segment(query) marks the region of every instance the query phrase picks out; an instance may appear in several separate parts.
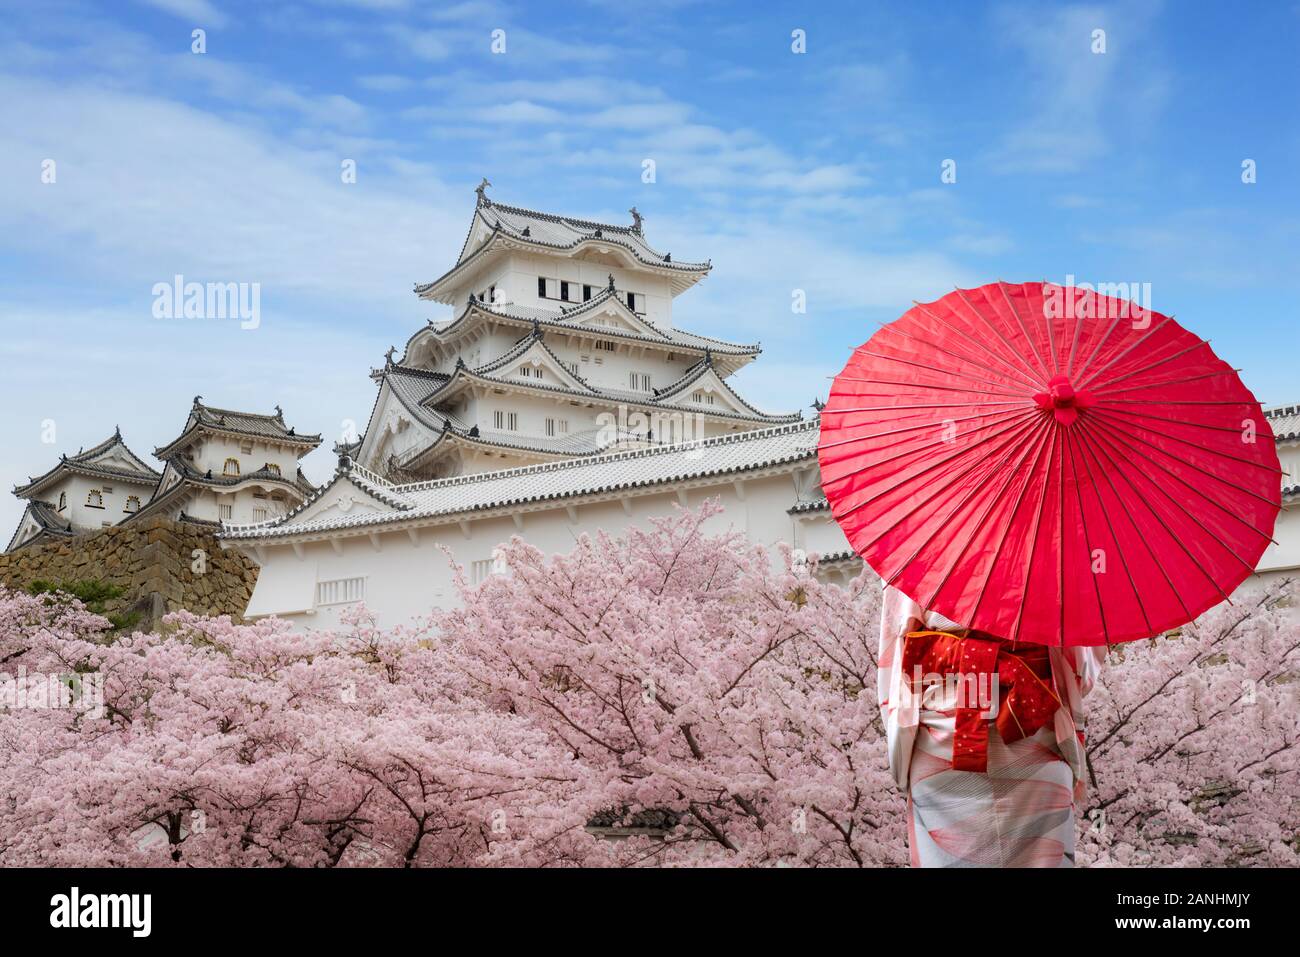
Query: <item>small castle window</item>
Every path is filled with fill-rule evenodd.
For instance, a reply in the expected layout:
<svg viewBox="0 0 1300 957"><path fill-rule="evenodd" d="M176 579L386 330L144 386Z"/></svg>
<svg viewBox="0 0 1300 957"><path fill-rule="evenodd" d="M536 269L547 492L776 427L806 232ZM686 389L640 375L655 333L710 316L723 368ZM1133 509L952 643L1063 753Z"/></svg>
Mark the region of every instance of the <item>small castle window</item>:
<svg viewBox="0 0 1300 957"><path fill-rule="evenodd" d="M279 464L267 463L266 466L267 471L276 476L281 476L282 473Z"/></svg>
<svg viewBox="0 0 1300 957"><path fill-rule="evenodd" d="M137 511L140 507L140 497L133 495L127 497L124 509L124 512L129 513Z"/></svg>
<svg viewBox="0 0 1300 957"><path fill-rule="evenodd" d="M59 496L58 503L58 511L63 511L66 507L66 492L61 492Z"/></svg>
<svg viewBox="0 0 1300 957"><path fill-rule="evenodd" d="M238 460L232 457L225 460L223 471L224 476L240 476L240 466Z"/></svg>
<svg viewBox="0 0 1300 957"><path fill-rule="evenodd" d="M103 508L103 497L100 489L91 489L88 493L86 505L92 508Z"/></svg>
<svg viewBox="0 0 1300 957"><path fill-rule="evenodd" d="M247 455L251 455L253 451L252 443L241 443L241 453Z"/></svg>

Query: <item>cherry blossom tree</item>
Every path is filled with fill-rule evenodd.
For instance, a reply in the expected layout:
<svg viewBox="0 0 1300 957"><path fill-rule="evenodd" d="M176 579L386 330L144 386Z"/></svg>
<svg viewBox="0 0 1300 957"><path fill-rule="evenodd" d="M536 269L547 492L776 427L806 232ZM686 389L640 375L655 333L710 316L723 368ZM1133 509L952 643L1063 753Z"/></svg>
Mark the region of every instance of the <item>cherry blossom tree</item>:
<svg viewBox="0 0 1300 957"><path fill-rule="evenodd" d="M621 862L870 866L906 863L903 802L888 775L875 694L875 647L878 640L879 582L863 576L847 589L819 583L808 566L786 552L780 561L736 532L706 533L708 525L725 521L714 504L659 520L618 540L604 534L581 537L569 555L550 557L517 539L499 552L505 570L466 595L465 607L443 619L483 696L506 703L593 771L584 812L618 825L644 825L648 817L662 833L653 839L619 842L615 855Z"/></svg>
<svg viewBox="0 0 1300 957"><path fill-rule="evenodd" d="M583 536L568 555L548 556L517 539L501 547L498 573L473 588L461 581L463 606L407 628L381 630L361 607L338 633L296 633L275 619L244 625L178 613L155 634L110 635L108 622L69 597L0 594L0 865L279 866L775 866L889 866L906 864L905 802L888 776L875 692L880 580L867 573L845 588L818 582L815 558L759 548L728 528L727 516L708 504L617 537ZM1297 701L1300 630L1287 612L1296 592L1275 588L1215 609L1174 636L1115 649L1088 704L1089 793L1081 809L1079 860L1085 864L1298 864Z"/></svg>
<svg viewBox="0 0 1300 957"><path fill-rule="evenodd" d="M1300 785L1297 762L1300 724L1300 626L1296 620L1294 583L1283 580L1266 589L1246 588L1173 636L1127 644L1113 651L1090 699L1087 741L1090 791L1080 824L1080 862L1094 864L1212 866L1237 865L1292 866L1300 864Z"/></svg>
<svg viewBox="0 0 1300 957"><path fill-rule="evenodd" d="M423 630L380 633L359 617L349 634L294 634L280 621L234 626L227 620L171 615L162 634L139 633L108 643L102 639L107 623L77 606L8 593L0 599L4 668L38 689L52 676L63 684L80 682L82 694L75 707L49 707L31 700L0 715L0 779L7 785L0 806L0 864L295 866L474 864L493 859L495 845L508 843L513 861L546 864L572 854L561 841L544 842L554 809L564 807L578 782L577 767L520 717L486 706ZM529 853L546 842L544 859Z"/></svg>

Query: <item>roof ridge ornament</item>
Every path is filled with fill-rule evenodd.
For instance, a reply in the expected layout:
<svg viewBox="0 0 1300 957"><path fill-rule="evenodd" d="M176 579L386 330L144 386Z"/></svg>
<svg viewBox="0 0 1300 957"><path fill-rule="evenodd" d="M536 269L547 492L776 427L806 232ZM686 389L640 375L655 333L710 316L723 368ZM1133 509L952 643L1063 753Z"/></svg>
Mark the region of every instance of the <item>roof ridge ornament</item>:
<svg viewBox="0 0 1300 957"><path fill-rule="evenodd" d="M643 216L639 212L636 206L632 206L629 211L633 219L631 230L638 235L642 235L642 228Z"/></svg>
<svg viewBox="0 0 1300 957"><path fill-rule="evenodd" d="M491 206L492 202L485 194L485 190L493 185L485 176L479 185L475 190L477 197L477 206Z"/></svg>
<svg viewBox="0 0 1300 957"><path fill-rule="evenodd" d="M612 273L608 273L608 284L607 288L612 293L615 289L615 281Z"/></svg>
<svg viewBox="0 0 1300 957"><path fill-rule="evenodd" d="M284 419L282 407L278 404L274 406L275 413L275 417L282 425Z"/></svg>
<svg viewBox="0 0 1300 957"><path fill-rule="evenodd" d="M385 365L385 369L390 369L394 366L393 357L396 351L395 346L390 346L390 348L386 351L385 356L386 361Z"/></svg>

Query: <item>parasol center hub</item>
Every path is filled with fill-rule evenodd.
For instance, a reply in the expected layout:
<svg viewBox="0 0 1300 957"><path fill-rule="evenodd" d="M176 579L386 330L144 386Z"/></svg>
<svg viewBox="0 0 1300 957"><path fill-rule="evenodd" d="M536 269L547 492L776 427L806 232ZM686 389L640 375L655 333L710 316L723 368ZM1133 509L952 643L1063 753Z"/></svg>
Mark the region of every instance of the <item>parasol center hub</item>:
<svg viewBox="0 0 1300 957"><path fill-rule="evenodd" d="M1059 375L1049 382L1049 393L1054 408L1065 408L1074 407L1076 400L1076 395L1073 387L1068 378Z"/></svg>
<svg viewBox="0 0 1300 957"><path fill-rule="evenodd" d="M1049 379L1047 392L1037 394L1034 398L1039 407L1046 411L1053 413L1055 420L1062 425L1069 426L1077 420L1079 411L1092 404L1092 397L1087 391L1076 391L1070 379L1062 374Z"/></svg>

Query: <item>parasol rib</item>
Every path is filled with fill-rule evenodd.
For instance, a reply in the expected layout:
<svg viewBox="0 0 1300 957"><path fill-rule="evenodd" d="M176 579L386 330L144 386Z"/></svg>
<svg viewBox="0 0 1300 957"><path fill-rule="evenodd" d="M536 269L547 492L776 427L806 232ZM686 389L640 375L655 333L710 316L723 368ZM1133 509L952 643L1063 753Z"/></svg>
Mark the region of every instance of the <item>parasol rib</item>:
<svg viewBox="0 0 1300 957"><path fill-rule="evenodd" d="M1112 385L1116 383L1151 370L1191 352L1203 345L1208 345L1208 341L1200 340L1183 349L1149 364L1149 365L1109 379L1107 384Z"/></svg>
<svg viewBox="0 0 1300 957"><path fill-rule="evenodd" d="M1121 319L1117 316L1112 319L1111 323L1093 347L1092 351L1080 366L1079 374L1085 374L1088 368L1096 358L1098 352L1110 337ZM1096 298L1095 294L1089 293L1095 303Z"/></svg>
<svg viewBox="0 0 1300 957"><path fill-rule="evenodd" d="M955 359L959 362L973 365L993 375L1004 375L1008 374L976 361L970 357L944 348L935 343L898 328L899 322L893 322L882 326L882 331L887 331L911 340L921 345ZM1024 374L1024 370L1018 370L1008 364L1014 376L1022 383L1036 390L1041 387ZM1005 359L991 352L980 344L975 342L985 353L1006 363Z"/></svg>
<svg viewBox="0 0 1300 957"><path fill-rule="evenodd" d="M940 323L956 334L975 344L991 357L998 359L1023 377L1027 375L1035 389L1041 390L1046 388L1045 380L1034 382L1034 377L1039 375L1038 370L1031 369L1026 366L1017 366L1003 355L992 350L987 344L968 337L945 319L930 310L923 304L915 303L915 307L927 316ZM994 329L995 335L1015 353L1014 348Z"/></svg>
<svg viewBox="0 0 1300 957"><path fill-rule="evenodd" d="M1080 443L1085 452L1097 462L1098 470L1102 475L1119 504L1130 524L1137 534L1138 539L1146 550L1152 564L1157 567L1165 581L1189 619L1193 616L1186 605L1178 588L1173 584L1163 563L1159 560L1151 546L1148 535L1144 534L1142 528L1137 522L1124 497L1120 495L1108 471L1102 468L1098 455L1087 432L1080 428L1079 433Z"/></svg>
<svg viewBox="0 0 1300 957"><path fill-rule="evenodd" d="M1221 426L1199 422L1154 415L1150 413L1139 412L1127 409L1114 409L1109 411L1119 414L1189 427L1230 433L1236 436L1241 436L1241 429L1237 427Z"/></svg>
<svg viewBox="0 0 1300 957"><path fill-rule="evenodd" d="M1075 490L1080 522L1084 535L1084 543L1087 550L1087 564L1091 567L1093 553L1092 540L1088 529L1087 514L1084 506L1080 482L1076 465L1073 444L1069 440L1071 431L1067 430L1064 443L1070 450L1069 460L1071 475L1071 484ZM1097 574L1093 572L1091 576L1097 603L1098 613L1104 637L1108 646L1111 645L1105 611L1105 607ZM1064 510L1062 510L1062 523L1064 523ZM1062 559L1062 583L1064 564ZM1064 638L1064 631L1062 627L1062 641Z"/></svg>
<svg viewBox="0 0 1300 957"><path fill-rule="evenodd" d="M988 318L969 301L958 287L955 291L958 297L971 313L977 317L1010 351L1013 356L1023 356L1023 350L1019 350L1007 340ZM1032 340L1028 340L1029 344L1029 349L1038 367L1033 371L1042 376L1042 381L1045 382L1052 377L1046 372L1046 368Z"/></svg>
<svg viewBox="0 0 1300 957"><path fill-rule="evenodd" d="M1083 389L1100 375L1135 349L1169 323L1173 321L1171 317L1165 317L1128 345L1120 352L1111 358L1103 365L1087 374L1083 380L1077 385L1075 389Z"/></svg>
<svg viewBox="0 0 1300 957"><path fill-rule="evenodd" d="M1143 452L1135 445L1127 441L1129 435L1099 419L1094 419L1093 423L1095 427L1103 430L1111 442L1121 444L1131 453L1139 456L1149 462L1167 476L1175 480L1208 503L1266 540L1278 544L1272 537L1241 516L1239 512L1224 505L1218 500L1207 495L1201 489L1184 479L1165 465ZM1233 555L1253 570L1252 566L1233 551Z"/></svg>
<svg viewBox="0 0 1300 957"><path fill-rule="evenodd" d="M855 543L861 552L895 529L913 514L931 501L950 486L958 482L981 466L987 465L987 461L974 460L961 471L950 477L947 485L942 485L925 498L912 497L912 507L896 519L894 523L861 544ZM1010 436L994 450L994 454L1004 449L1003 460L1009 457L1023 437L1030 435L1036 423L1029 422L1020 427L1017 433ZM944 477L937 470L931 472L929 478L919 487L921 488ZM880 494L892 491L916 477L914 476L900 483ZM1000 459L997 465L1002 464Z"/></svg>
<svg viewBox="0 0 1300 957"><path fill-rule="evenodd" d="M1093 390L1091 394L1097 398L1111 396L1125 395L1135 392L1157 388L1161 388L1218 378L1232 373L1226 369L1178 379L1161 380L1140 385L1129 385L1116 390Z"/></svg>
<svg viewBox="0 0 1300 957"><path fill-rule="evenodd" d="M1026 342L1033 342L1028 329L1006 290L1006 285L1002 280L998 280L997 285L1003 297L1026 338ZM1048 320L1045 324L1047 331L1047 336L1053 376L1060 373L1052 331L1052 323Z"/></svg>
<svg viewBox="0 0 1300 957"><path fill-rule="evenodd" d="M1204 566L1207 556L1200 559L1193 556L1180 535L1176 534L1157 510L1149 497L1142 494L1130 476L1122 468L1109 453L1103 443L1110 444L1103 436L1094 436L1096 450L1105 456L1113 471L1120 476L1170 537L1177 544L1192 563L1205 577L1224 599L1231 603L1230 598L1217 581L1206 571ZM1084 423L1081 428L1085 435L1090 431ZM1164 564L1155 559L1153 554L1153 559L1163 570ZM1222 545L1223 543L1213 536ZM1144 535L1143 542L1147 540Z"/></svg>
<svg viewBox="0 0 1300 957"><path fill-rule="evenodd" d="M941 439L937 442L906 450L886 459L874 460L870 465L832 478L828 481L823 481L823 486L832 486L849 478L906 455L911 455L939 444L947 445L951 443ZM927 469L934 468L945 463L951 458L958 455L965 454L968 449L977 447L1009 431L1015 430L1018 426L1016 419L1010 421L1006 428L983 438L964 449L955 450L948 458L938 460L932 463L924 463ZM881 491L874 498L888 493L916 476L906 476L894 485ZM1032 425L1032 417L1037 410L1029 410L1024 414L1023 419L1028 420L1026 424ZM840 514L846 516L873 499L868 499L856 505L848 511Z"/></svg>
<svg viewBox="0 0 1300 957"><path fill-rule="evenodd" d="M922 603L923 607L929 608L933 606L934 600L962 559L997 502L1004 494L1031 450L1027 444L1015 466L1008 470L1001 486L995 495L989 497L982 513L978 519L974 528L936 586L932 591L928 600ZM1039 454L1045 442L1048 429L1043 429L1040 433L1037 444ZM1024 480L1028 481L1028 472ZM978 486L971 492L979 490Z"/></svg>
<svg viewBox="0 0 1300 957"><path fill-rule="evenodd" d="M1025 400L1018 402L1007 401L987 402L977 402L939 403L915 405L884 406L874 407L858 407L838 409L824 409L820 415L824 416L830 414L843 414L853 412L869 412L892 411L916 409L955 408L972 408L1017 405L1025 405Z"/></svg>
<svg viewBox="0 0 1300 957"><path fill-rule="evenodd" d="M988 585L1010 532L1014 517L1018 513L1030 483L1030 477L1037 468L1044 452L1050 448L1048 455L1048 462L1056 450L1060 426L1050 429L1050 447L1041 442L1032 467L1027 473L1007 520L1003 525L1002 534L989 562L971 613L972 620L977 615ZM1046 501L1047 491L1043 486L1039 500L1031 537L1030 552L1030 560L1025 563L1025 577L1021 591L1022 596L1026 593L1033 555L1037 545L1037 535ZM1019 619L1024 607L1022 602L1017 618L1017 624L1011 636L1011 640L1015 640L1019 630Z"/></svg>
<svg viewBox="0 0 1300 957"><path fill-rule="evenodd" d="M1272 505L1271 500L1239 484L1232 482L1202 468L1187 460L1181 460L1189 466L1232 487L1252 495ZM1251 465L1261 468L1271 473L1281 474L1281 469L1246 458L1240 457L1218 449L1212 449L1213 453L1229 460ZM1207 447L1181 438L1169 432L1160 432L1160 437L1182 444L1187 445L1199 451L1206 451ZM1088 413L1105 417L1110 410L1099 406L1087 409ZM1134 439L1154 448L1160 447L1134 433ZM1240 435L1239 430L1229 430L1235 434Z"/></svg>
<svg viewBox="0 0 1300 957"><path fill-rule="evenodd" d="M934 389L979 395L996 395L1021 399L1025 398L1023 393L1017 393L991 390L987 388L972 388L959 386L925 383L914 381L905 381L845 376L841 375L836 382L853 382L865 384L906 386L915 389ZM841 393L858 397L862 397L868 393L855 392L853 393ZM975 381L988 381L977 379Z"/></svg>
<svg viewBox="0 0 1300 957"><path fill-rule="evenodd" d="M906 432L934 428L934 420L928 420L924 422L891 430L886 432L852 437L818 445L818 450L833 448L847 444L874 439L884 438ZM967 421L974 419L991 419L998 414L1008 417L995 422L989 422L980 428L985 428L1008 421L1011 417L1022 416L1024 412L1009 412L1004 413L978 414L946 420L955 423ZM966 433L959 433L959 435L969 435L980 430L976 429Z"/></svg>

